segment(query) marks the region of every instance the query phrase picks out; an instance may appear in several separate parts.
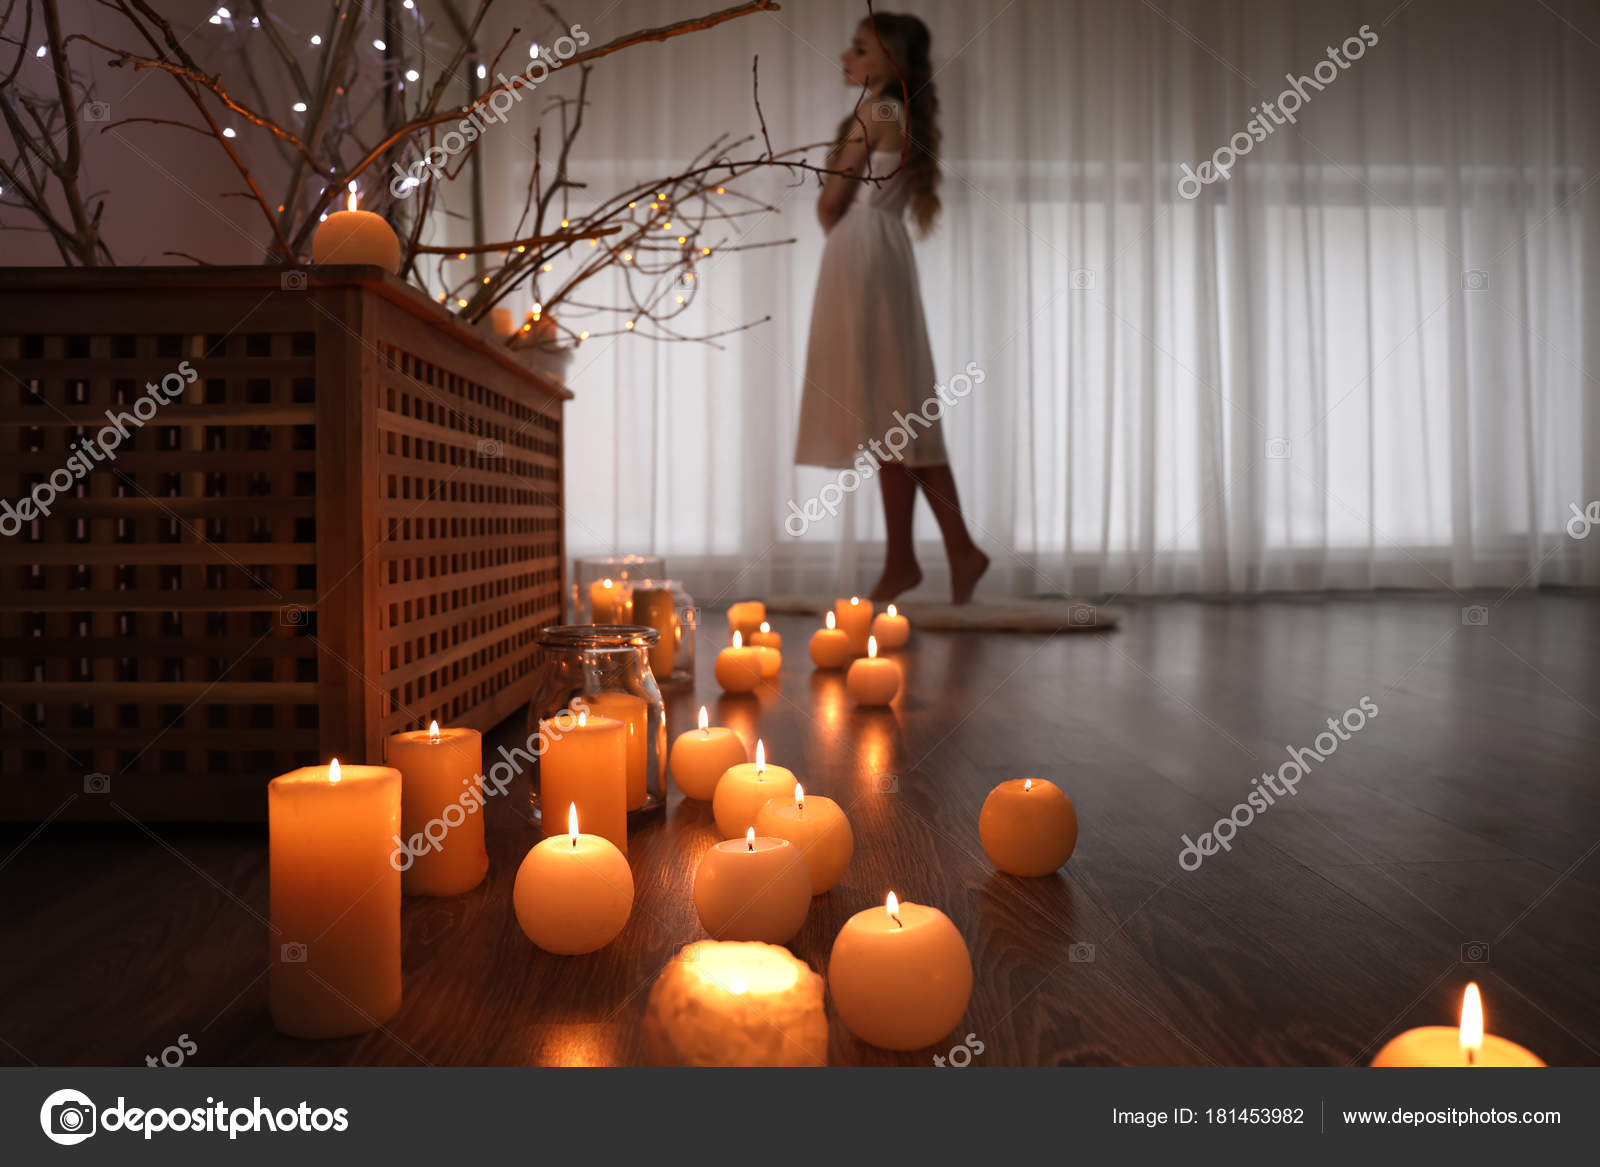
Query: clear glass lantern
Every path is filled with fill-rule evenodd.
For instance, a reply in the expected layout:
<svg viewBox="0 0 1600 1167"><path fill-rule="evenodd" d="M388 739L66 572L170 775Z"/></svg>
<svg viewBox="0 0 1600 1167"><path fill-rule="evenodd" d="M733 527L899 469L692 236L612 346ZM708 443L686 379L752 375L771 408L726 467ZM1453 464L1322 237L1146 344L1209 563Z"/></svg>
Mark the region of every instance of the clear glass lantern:
<svg viewBox="0 0 1600 1167"><path fill-rule="evenodd" d="M543 627L537 639L541 651L527 717L528 739L537 741L541 722L569 710L580 697L591 713L623 721L628 728L628 825L664 809L667 748L663 702L647 658L660 637L654 628L635 625L580 625ZM542 822L539 762L535 758L530 797L534 819Z"/></svg>
<svg viewBox="0 0 1600 1167"><path fill-rule="evenodd" d="M659 557L627 554L599 557L579 557L575 562L570 594L571 622L575 624L628 624L632 621L631 604L631 588L635 581L646 579L665 579L665 561Z"/></svg>
<svg viewBox="0 0 1600 1167"><path fill-rule="evenodd" d="M693 685L695 671L695 632L698 626L698 611L692 598L679 580L641 579L629 584L632 619L638 625L654 628L661 637L648 653L650 668L660 686Z"/></svg>

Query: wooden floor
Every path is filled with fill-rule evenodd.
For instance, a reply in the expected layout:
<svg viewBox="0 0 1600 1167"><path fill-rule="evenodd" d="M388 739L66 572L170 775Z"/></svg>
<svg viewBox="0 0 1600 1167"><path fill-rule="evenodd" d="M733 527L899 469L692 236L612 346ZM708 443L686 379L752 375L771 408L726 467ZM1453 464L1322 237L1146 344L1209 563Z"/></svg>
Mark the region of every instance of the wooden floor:
<svg viewBox="0 0 1600 1167"><path fill-rule="evenodd" d="M855 711L837 674L812 673L804 649L809 620L779 618L788 647L781 683L753 699L719 701L706 666L696 696L669 701L669 732L688 728L702 699L718 721L764 737L770 756L846 807L856 834L856 856L841 885L817 900L793 949L820 971L842 920L890 891L944 909L969 939L976 987L960 1031L984 1043L975 1064L1343 1064L1364 1061L1380 1041L1409 1025L1453 1023L1464 983L1481 983L1490 1027L1558 1064L1600 1062L1600 597L1552 593L1484 599L1488 624L1463 624L1459 596L1148 603L1125 607L1120 632L1061 636L918 633L904 656L909 686L892 714ZM708 807L674 798L667 816L631 839L637 908L618 941L588 958L557 958L535 951L516 927L509 901L514 868L536 835L510 804L490 812L490 878L460 899L405 901L405 1005L383 1033L321 1044L277 1037L265 1008L267 877L264 831L166 827L8 829L0 841L0 1062L135 1065L188 1035L194 1064L613 1065L637 1059L640 1015L654 974L679 946L701 936L688 892L697 855L714 841ZM1074 797L1082 826L1077 852L1060 876L1028 882L995 874L980 849L975 824L985 792L1002 778L1049 776ZM1380 713L1195 873L1179 868L1180 834L1197 837L1250 791L1249 783L1366 697ZM859 1044L835 1020L829 1053L833 1064L927 1064L935 1051L890 1055Z"/></svg>

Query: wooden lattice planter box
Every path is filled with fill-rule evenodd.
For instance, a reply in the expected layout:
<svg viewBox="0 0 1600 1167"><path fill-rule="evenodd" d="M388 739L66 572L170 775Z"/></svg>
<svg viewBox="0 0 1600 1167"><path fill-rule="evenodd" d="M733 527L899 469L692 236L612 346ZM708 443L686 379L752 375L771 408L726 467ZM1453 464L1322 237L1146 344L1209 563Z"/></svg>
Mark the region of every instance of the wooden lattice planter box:
<svg viewBox="0 0 1600 1167"><path fill-rule="evenodd" d="M563 594L562 411L566 390L532 373L416 291L372 267L247 268L0 269L0 818L252 819L264 817L267 779L329 755L379 763L384 736L429 720L488 729L527 701L537 628L560 621ZM42 481L45 518L18 506ZM105 412L135 415L115 428Z"/></svg>

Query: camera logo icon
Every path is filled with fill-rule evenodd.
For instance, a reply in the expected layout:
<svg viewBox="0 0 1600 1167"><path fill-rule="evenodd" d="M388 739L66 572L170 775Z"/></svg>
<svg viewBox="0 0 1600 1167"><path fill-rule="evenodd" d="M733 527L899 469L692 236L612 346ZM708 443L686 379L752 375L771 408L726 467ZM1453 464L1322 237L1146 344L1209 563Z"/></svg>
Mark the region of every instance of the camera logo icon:
<svg viewBox="0 0 1600 1167"><path fill-rule="evenodd" d="M1490 947L1488 943L1479 941L1469 941L1462 944L1460 952L1460 963L1475 964L1489 963L1490 953Z"/></svg>
<svg viewBox="0 0 1600 1167"><path fill-rule="evenodd" d="M880 794L894 794L899 792L900 785L898 775L893 773L880 773L873 778L873 792Z"/></svg>
<svg viewBox="0 0 1600 1167"><path fill-rule="evenodd" d="M289 604L281 607L279 613L280 621L283 625L291 627L305 627L309 622L309 610L306 606L298 604Z"/></svg>
<svg viewBox="0 0 1600 1167"><path fill-rule="evenodd" d="M1487 608L1481 605L1471 605L1461 608L1461 621L1464 626L1486 626L1489 622L1489 612Z"/></svg>
<svg viewBox="0 0 1600 1167"><path fill-rule="evenodd" d="M1088 604L1073 604L1069 610L1068 622L1070 626L1085 627L1093 626L1096 622L1095 608Z"/></svg>
<svg viewBox="0 0 1600 1167"><path fill-rule="evenodd" d="M40 1120L42 1131L52 1141L61 1145L77 1145L97 1133L97 1111L94 1103L84 1094L74 1089L61 1089L48 1096L41 1107Z"/></svg>
<svg viewBox="0 0 1600 1167"><path fill-rule="evenodd" d="M84 781L84 794L99 795L109 794L111 780L108 774L100 772L86 774Z"/></svg>
<svg viewBox="0 0 1600 1167"><path fill-rule="evenodd" d="M871 120L878 122L898 122L900 118L900 108L897 103L890 101L880 101L874 103L871 110Z"/></svg>
<svg viewBox="0 0 1600 1167"><path fill-rule="evenodd" d="M1471 269L1463 272L1462 281L1463 289L1467 291L1479 291L1486 290L1489 284L1489 276L1486 271L1479 269Z"/></svg>
<svg viewBox="0 0 1600 1167"><path fill-rule="evenodd" d="M1095 961L1096 949L1095 944L1084 942L1073 943L1069 948L1068 956L1071 963L1091 963Z"/></svg>
<svg viewBox="0 0 1600 1167"><path fill-rule="evenodd" d="M476 451L479 458L500 458L504 456L504 444L500 439L484 438L478 440L476 444Z"/></svg>
<svg viewBox="0 0 1600 1167"><path fill-rule="evenodd" d="M308 954L306 944L302 942L289 942L281 945L280 952L280 960L284 963L306 963Z"/></svg>
<svg viewBox="0 0 1600 1167"><path fill-rule="evenodd" d="M307 288L307 276L304 271L293 270L284 272L280 278L280 286L283 291L301 291Z"/></svg>
<svg viewBox="0 0 1600 1167"><path fill-rule="evenodd" d="M1069 275L1069 285L1072 290L1077 291L1093 290L1097 287L1096 272L1091 269L1073 269Z"/></svg>
<svg viewBox="0 0 1600 1167"><path fill-rule="evenodd" d="M111 109L110 103L102 101L91 101L85 103L82 108L82 120L87 123L102 123L109 121Z"/></svg>
<svg viewBox="0 0 1600 1167"><path fill-rule="evenodd" d="M1291 456L1291 443L1289 439L1280 437L1267 439L1264 446L1265 457L1270 460L1288 460Z"/></svg>

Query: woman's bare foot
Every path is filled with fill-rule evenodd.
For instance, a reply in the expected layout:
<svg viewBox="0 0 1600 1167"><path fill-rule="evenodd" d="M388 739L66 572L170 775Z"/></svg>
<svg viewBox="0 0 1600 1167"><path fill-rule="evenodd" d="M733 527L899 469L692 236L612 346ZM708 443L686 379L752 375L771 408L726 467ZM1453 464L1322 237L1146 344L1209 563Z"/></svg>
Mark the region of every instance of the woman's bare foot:
<svg viewBox="0 0 1600 1167"><path fill-rule="evenodd" d="M990 564L990 558L975 546L960 556L952 556L950 561L952 600L954 604L961 605L969 602L977 584Z"/></svg>
<svg viewBox="0 0 1600 1167"><path fill-rule="evenodd" d="M895 600L904 592L911 590L920 584L922 577L919 565L913 564L906 568L891 569L887 565L871 592L869 597L876 603L883 603Z"/></svg>

